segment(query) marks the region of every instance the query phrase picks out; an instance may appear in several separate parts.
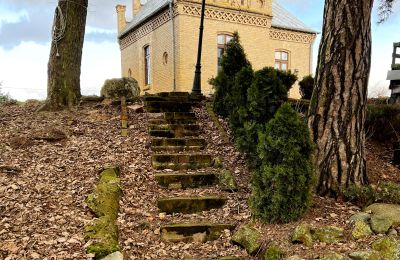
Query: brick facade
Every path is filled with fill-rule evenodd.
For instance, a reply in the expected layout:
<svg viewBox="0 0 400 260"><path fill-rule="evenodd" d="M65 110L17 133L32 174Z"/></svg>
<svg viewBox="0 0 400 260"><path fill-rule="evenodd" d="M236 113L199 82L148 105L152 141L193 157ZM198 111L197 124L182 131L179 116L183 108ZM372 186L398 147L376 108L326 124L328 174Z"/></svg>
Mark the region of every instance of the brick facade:
<svg viewBox="0 0 400 260"><path fill-rule="evenodd" d="M289 69L297 71L299 79L311 73L310 60L313 42L316 34L271 27L272 15L271 0L265 1L262 6L256 1L242 1L246 7L235 7L219 0L213 1L207 1L202 60L202 92L206 95L213 93L212 87L208 84L208 80L217 75L217 34L232 34L235 30L239 33L243 47L254 69L260 69L266 66L274 66L275 59L274 54L276 50L283 50L289 53ZM131 76L138 80L142 90L152 93L164 91L173 91L174 59L171 12L167 6L166 8L137 27L120 37L122 76ZM187 1L175 1L173 8L175 37L176 91L191 91L197 55L198 35L198 29L200 21L200 2L185 0ZM149 45L151 49L151 75L152 81L149 86L145 86L144 47ZM294 86L289 95L294 98L299 98L298 86Z"/></svg>

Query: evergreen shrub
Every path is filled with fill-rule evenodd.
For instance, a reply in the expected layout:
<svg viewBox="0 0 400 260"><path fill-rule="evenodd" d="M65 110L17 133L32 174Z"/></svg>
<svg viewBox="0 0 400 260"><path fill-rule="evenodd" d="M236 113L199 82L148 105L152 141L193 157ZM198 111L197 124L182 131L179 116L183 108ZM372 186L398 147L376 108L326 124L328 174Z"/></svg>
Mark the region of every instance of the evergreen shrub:
<svg viewBox="0 0 400 260"><path fill-rule="evenodd" d="M226 117L229 115L230 109L235 106L229 98L229 92L230 94L235 83L235 78L236 74L240 72L244 67L250 66L243 48L240 43L239 33L235 32L232 39L227 44L225 52L222 58L221 70L219 72L216 78L210 79L210 84L213 85L215 90L213 108L214 112L221 116Z"/></svg>
<svg viewBox="0 0 400 260"><path fill-rule="evenodd" d="M311 76L313 75L307 75L309 76L305 76L299 83L300 89L300 93L302 97L302 99L310 100L313 92L315 79Z"/></svg>
<svg viewBox="0 0 400 260"><path fill-rule="evenodd" d="M400 105L398 104L391 105L383 104L371 104L367 105L367 109L365 127L367 136L377 141L382 142L400 141Z"/></svg>
<svg viewBox="0 0 400 260"><path fill-rule="evenodd" d="M252 194L250 200L250 206L255 216L269 223L283 223L295 220L302 216L308 208L312 197L311 194L313 182L313 171L311 159L313 150L313 146L308 128L305 122L301 120L298 114L294 111L289 103L286 103L279 108L273 119L266 124L265 131L259 132L259 142L257 148L258 154L263 164L254 172L252 180Z"/></svg>

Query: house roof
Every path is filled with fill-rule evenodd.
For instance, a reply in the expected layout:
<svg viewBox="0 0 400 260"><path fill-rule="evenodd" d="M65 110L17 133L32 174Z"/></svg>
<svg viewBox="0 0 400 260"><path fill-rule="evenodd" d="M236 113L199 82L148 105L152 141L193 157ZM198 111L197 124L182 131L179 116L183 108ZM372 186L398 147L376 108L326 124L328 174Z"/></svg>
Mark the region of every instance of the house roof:
<svg viewBox="0 0 400 260"><path fill-rule="evenodd" d="M317 32L313 30L306 25L283 7L275 1L273 0L272 5L272 11L273 17L272 22L272 26L275 27L287 29L304 32L313 33L317 33Z"/></svg>
<svg viewBox="0 0 400 260"><path fill-rule="evenodd" d="M272 26L274 27L287 29L311 33L317 33L310 28L289 12L283 7L274 0L273 0L272 5L272 15L273 13ZM146 4L144 4L138 14L133 17L132 21L128 23L126 28L121 32L120 37L124 35L142 23L155 14L159 12L168 6L171 0L148 0Z"/></svg>

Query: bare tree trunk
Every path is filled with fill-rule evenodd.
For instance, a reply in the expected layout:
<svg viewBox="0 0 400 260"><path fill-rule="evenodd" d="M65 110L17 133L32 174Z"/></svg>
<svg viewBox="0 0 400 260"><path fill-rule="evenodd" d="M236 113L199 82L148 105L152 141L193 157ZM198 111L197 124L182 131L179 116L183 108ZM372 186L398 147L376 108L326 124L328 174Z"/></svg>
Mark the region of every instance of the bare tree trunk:
<svg viewBox="0 0 400 260"><path fill-rule="evenodd" d="M314 91L311 101L309 119L309 126L312 132L314 142L318 145L315 160L318 180L317 185L317 193L324 196L340 196L351 184L362 185L368 183L365 155L365 121L367 97L367 88L370 70L371 52L371 13L373 0L325 0L324 20L323 31L319 52L317 72Z"/></svg>
<svg viewBox="0 0 400 260"><path fill-rule="evenodd" d="M59 110L68 106L70 108L76 105L81 97L80 86L81 63L87 13L88 0L75 0L73 1L59 0L58 7L55 12L53 28L54 33L48 66L48 74L47 99L45 104L41 110Z"/></svg>

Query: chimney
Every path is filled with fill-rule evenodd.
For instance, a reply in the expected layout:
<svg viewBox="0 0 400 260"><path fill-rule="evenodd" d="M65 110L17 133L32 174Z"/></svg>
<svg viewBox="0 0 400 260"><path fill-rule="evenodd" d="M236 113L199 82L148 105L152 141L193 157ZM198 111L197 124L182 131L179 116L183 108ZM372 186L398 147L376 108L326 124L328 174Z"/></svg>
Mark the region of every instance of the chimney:
<svg viewBox="0 0 400 260"><path fill-rule="evenodd" d="M126 25L126 6L124 5L117 5L116 8L118 23L118 33L122 32L125 29Z"/></svg>
<svg viewBox="0 0 400 260"><path fill-rule="evenodd" d="M133 7L132 12L134 17L140 10L141 8L141 0L132 0Z"/></svg>

